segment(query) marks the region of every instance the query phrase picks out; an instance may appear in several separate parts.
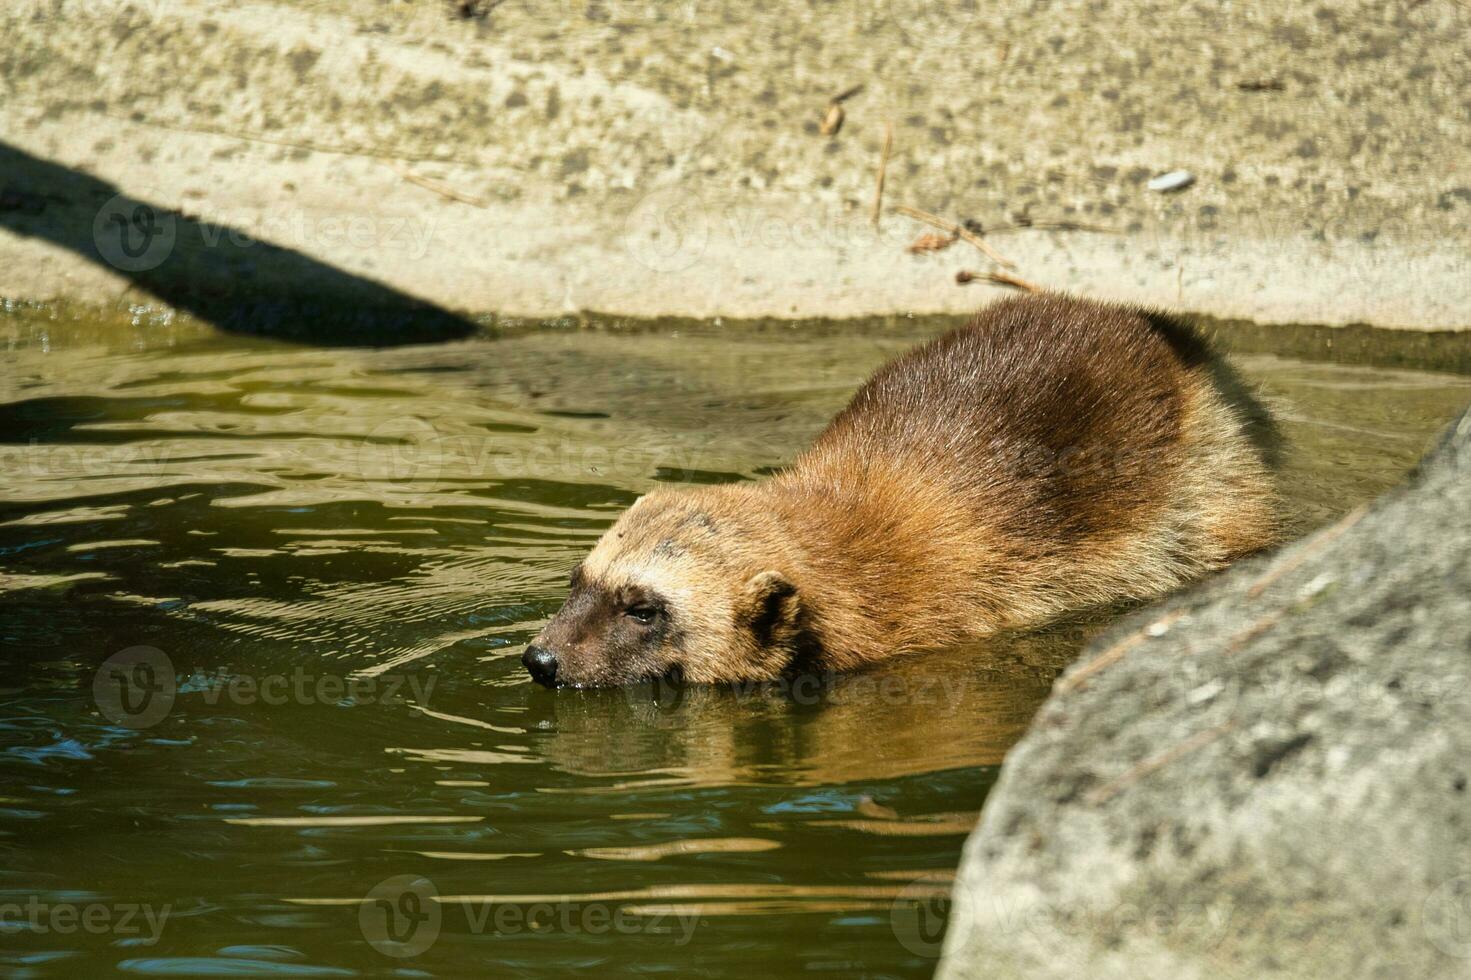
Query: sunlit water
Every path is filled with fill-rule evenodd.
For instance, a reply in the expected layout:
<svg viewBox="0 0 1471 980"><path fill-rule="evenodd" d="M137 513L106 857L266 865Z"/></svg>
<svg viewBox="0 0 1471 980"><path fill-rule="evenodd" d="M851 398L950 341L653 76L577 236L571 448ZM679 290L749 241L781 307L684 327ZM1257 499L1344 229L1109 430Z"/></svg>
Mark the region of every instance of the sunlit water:
<svg viewBox="0 0 1471 980"><path fill-rule="evenodd" d="M753 478L793 457L876 364L919 339L916 331L692 331L621 334L550 332L381 351L278 346L171 327L124 329L110 342L36 318L0 322L12 345L0 371L0 590L4 696L0 716L0 972L6 975L547 976L586 970L688 976L928 975L938 946L945 885L1001 760L1057 674L1101 617L972 649L915 657L881 671L814 687L544 692L526 681L518 653L561 600L567 570L625 505L655 484ZM1321 365L1254 356L1236 362L1279 416L1288 443L1283 483L1299 530L1322 523L1397 482L1471 392L1459 376Z"/></svg>

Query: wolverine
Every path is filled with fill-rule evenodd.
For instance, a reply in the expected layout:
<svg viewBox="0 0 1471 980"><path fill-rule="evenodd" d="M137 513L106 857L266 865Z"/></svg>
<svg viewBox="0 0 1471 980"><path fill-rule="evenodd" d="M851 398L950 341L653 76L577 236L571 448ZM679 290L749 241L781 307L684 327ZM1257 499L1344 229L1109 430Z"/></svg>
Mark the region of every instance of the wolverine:
<svg viewBox="0 0 1471 980"><path fill-rule="evenodd" d="M866 382L807 450L784 470L760 482L658 490L636 500L573 571L567 601L523 653L524 667L542 685L591 688L673 676L698 683L777 679L791 672L852 670L899 654L1037 626L1083 607L1156 597L1271 543L1279 523L1266 446L1254 435L1252 402L1192 328L1162 313L1048 294L1036 294L994 303L960 328L887 363Z"/></svg>

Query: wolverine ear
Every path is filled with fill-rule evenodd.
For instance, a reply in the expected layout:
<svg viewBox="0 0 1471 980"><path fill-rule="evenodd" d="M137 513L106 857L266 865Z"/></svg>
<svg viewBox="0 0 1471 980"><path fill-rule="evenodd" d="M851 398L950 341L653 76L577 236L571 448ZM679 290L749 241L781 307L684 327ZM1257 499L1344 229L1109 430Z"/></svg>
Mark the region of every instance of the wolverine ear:
<svg viewBox="0 0 1471 980"><path fill-rule="evenodd" d="M758 644L763 647L772 645L775 641L788 637L795 631L800 610L796 587L779 572L768 570L755 575L747 581L737 611L738 621L752 632Z"/></svg>

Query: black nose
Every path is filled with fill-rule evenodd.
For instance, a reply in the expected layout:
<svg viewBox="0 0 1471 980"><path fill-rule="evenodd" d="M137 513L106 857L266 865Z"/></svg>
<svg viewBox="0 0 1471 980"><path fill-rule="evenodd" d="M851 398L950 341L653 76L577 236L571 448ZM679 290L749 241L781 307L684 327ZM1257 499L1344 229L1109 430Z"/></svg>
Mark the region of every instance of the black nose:
<svg viewBox="0 0 1471 980"><path fill-rule="evenodd" d="M522 663L529 673L534 681L548 687L554 686L558 665L557 656L551 651L542 647L532 645L527 647L522 656Z"/></svg>

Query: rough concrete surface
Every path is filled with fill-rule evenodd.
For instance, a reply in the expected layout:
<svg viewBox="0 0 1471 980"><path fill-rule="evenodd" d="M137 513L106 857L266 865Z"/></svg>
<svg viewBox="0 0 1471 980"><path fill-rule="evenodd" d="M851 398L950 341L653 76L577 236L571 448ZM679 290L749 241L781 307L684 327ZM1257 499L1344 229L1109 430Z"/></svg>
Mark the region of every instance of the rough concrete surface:
<svg viewBox="0 0 1471 980"><path fill-rule="evenodd" d="M963 858L940 978L1465 977L1470 971L1471 837L1471 413L1465 414L1407 488L1274 555L1237 567L1203 587L1144 611L1101 636L1060 680L1029 731L1009 755Z"/></svg>
<svg viewBox="0 0 1471 980"><path fill-rule="evenodd" d="M903 247L928 228L890 212L875 231L869 216L886 124L893 124L884 200L978 222L1020 276L1053 288L1259 320L1471 328L1471 58L1471 7L1462 0L1354 0L1301 4L1174 3L1163 0L857 0L847 3L626 0L504 0L482 17L456 18L443 0L7 0L0 16L0 297L142 300L169 276L201 290L334 297L360 276L454 310L540 316L578 310L637 315L830 316L971 310L997 287L954 284L956 271L990 266L964 241L934 255L909 255ZM829 99L858 84L835 136L818 132ZM1195 183L1171 194L1145 189L1150 176L1188 169ZM1106 231L1008 228L1024 221L1086 223ZM134 219L140 202L162 217L160 236ZM208 261L223 236L237 247L228 261ZM322 264L347 276L316 283ZM149 280L132 275L138 262L154 262Z"/></svg>

